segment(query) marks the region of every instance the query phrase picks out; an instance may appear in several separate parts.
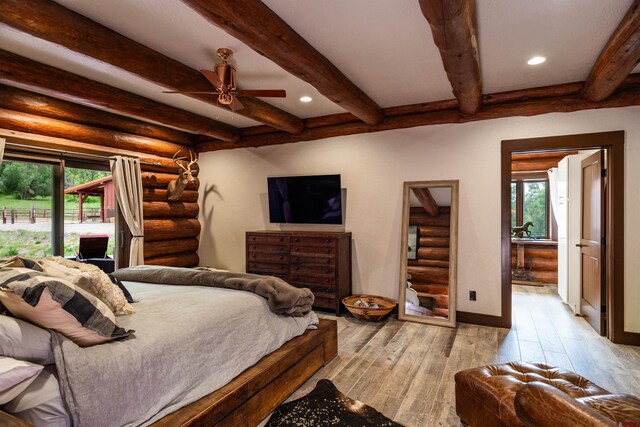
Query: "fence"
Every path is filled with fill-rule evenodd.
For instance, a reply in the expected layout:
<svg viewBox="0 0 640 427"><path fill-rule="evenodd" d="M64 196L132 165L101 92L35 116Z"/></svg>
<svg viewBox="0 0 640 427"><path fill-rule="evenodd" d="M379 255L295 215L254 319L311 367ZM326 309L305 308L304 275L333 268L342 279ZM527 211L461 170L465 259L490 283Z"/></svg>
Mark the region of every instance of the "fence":
<svg viewBox="0 0 640 427"><path fill-rule="evenodd" d="M51 222L52 216L52 209L46 208L39 208L17 209L4 207L2 210L2 224L29 223L33 224L37 222ZM109 219L115 216L114 209L105 209L104 212L99 208L88 208L84 207L81 220L79 217L79 209L64 209L64 222L109 222ZM105 221L101 220L105 217Z"/></svg>

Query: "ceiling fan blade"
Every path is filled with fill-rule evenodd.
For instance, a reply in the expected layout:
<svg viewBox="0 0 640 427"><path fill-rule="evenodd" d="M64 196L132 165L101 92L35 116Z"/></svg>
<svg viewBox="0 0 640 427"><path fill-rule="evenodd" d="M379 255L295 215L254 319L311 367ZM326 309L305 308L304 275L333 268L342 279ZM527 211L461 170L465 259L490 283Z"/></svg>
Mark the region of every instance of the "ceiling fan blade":
<svg viewBox="0 0 640 427"><path fill-rule="evenodd" d="M244 109L244 105L239 101L237 97L234 96L233 99L232 103L230 105L230 109L231 107L232 111L238 111Z"/></svg>
<svg viewBox="0 0 640 427"><path fill-rule="evenodd" d="M239 95L243 96L266 97L286 97L286 90L239 90Z"/></svg>
<svg viewBox="0 0 640 427"><path fill-rule="evenodd" d="M206 94L217 95L220 93L217 91L163 91L163 93L169 93L188 94Z"/></svg>
<svg viewBox="0 0 640 427"><path fill-rule="evenodd" d="M224 85L222 81L219 77L216 72L210 70L204 69L200 69L199 71L208 79L210 83L214 85L217 89L221 89Z"/></svg>

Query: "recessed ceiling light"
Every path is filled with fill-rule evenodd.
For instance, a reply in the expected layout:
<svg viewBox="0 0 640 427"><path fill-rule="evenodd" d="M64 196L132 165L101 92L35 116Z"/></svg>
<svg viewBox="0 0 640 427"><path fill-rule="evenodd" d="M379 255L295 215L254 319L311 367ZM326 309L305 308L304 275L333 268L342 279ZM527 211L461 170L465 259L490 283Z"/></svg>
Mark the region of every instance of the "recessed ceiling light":
<svg viewBox="0 0 640 427"><path fill-rule="evenodd" d="M300 101L306 103L313 101L311 100L313 99L309 96L303 96L299 98Z"/></svg>
<svg viewBox="0 0 640 427"><path fill-rule="evenodd" d="M535 56L530 59L526 62L530 65L537 65L542 63L546 61L546 58L541 56Z"/></svg>

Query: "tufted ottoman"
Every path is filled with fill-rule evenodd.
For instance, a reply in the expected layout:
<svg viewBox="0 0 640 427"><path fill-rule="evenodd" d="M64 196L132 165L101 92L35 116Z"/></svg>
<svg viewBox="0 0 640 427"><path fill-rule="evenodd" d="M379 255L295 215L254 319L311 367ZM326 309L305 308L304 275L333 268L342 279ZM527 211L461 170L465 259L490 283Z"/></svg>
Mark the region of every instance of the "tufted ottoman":
<svg viewBox="0 0 640 427"><path fill-rule="evenodd" d="M492 365L460 371L455 376L456 411L463 423L475 427L516 426L520 427L525 424L516 415L514 404L516 393L528 383L533 382L540 382L551 386L574 398L610 394L608 391L596 385L585 378L572 372L540 363L511 362L506 364Z"/></svg>

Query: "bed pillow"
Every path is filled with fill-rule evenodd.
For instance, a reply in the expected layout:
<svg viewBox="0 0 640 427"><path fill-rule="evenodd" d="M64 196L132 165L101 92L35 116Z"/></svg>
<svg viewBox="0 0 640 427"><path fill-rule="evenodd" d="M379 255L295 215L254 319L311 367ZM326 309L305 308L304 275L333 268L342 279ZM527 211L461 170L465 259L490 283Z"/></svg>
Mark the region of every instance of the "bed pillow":
<svg viewBox="0 0 640 427"><path fill-rule="evenodd" d="M125 295L121 289L111 281L108 275L96 266L90 264L68 260L60 257L50 257L37 260L42 269L46 274L69 281L75 285L97 297L110 308L116 316L131 314L134 312L134 308L128 302Z"/></svg>
<svg viewBox="0 0 640 427"><path fill-rule="evenodd" d="M4 315L0 315L0 356L6 356L42 365L46 365L54 363L50 332L31 324L15 318Z"/></svg>
<svg viewBox="0 0 640 427"><path fill-rule="evenodd" d="M35 426L58 427L71 427L71 420L68 414L61 394L58 380L55 374L55 368L52 366L44 368L29 386L11 401L1 407L3 410Z"/></svg>
<svg viewBox="0 0 640 427"><path fill-rule="evenodd" d="M116 325L114 313L96 297L66 281L48 276L43 273L28 269L20 268L0 268L0 303L16 317L41 327L54 330L69 338L80 346L87 346L99 344L130 335L134 331L126 331Z"/></svg>
<svg viewBox="0 0 640 427"><path fill-rule="evenodd" d="M13 399L28 387L42 370L44 366L8 357L0 356L0 405L7 403Z"/></svg>

